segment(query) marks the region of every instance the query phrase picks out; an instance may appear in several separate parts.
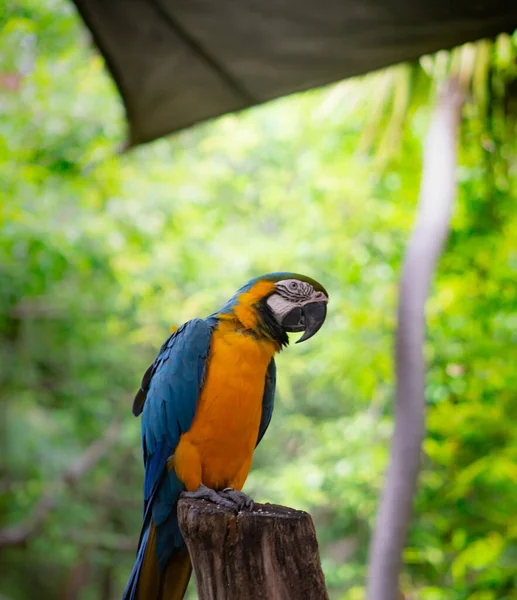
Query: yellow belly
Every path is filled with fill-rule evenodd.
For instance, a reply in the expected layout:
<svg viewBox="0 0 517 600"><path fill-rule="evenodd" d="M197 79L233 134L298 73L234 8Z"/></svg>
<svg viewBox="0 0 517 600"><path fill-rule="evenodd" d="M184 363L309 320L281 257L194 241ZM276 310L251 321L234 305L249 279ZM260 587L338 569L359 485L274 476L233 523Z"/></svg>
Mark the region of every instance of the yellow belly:
<svg viewBox="0 0 517 600"><path fill-rule="evenodd" d="M199 399L195 417L190 430L181 436L174 458L174 467L180 479L185 483L187 490L195 491L201 483L213 489L231 487L240 490L244 484L250 469L252 456L257 440L262 411L262 403L267 366L278 347L273 342L263 341L236 331L232 323L223 321L213 335L211 344L209 365L204 386Z"/></svg>

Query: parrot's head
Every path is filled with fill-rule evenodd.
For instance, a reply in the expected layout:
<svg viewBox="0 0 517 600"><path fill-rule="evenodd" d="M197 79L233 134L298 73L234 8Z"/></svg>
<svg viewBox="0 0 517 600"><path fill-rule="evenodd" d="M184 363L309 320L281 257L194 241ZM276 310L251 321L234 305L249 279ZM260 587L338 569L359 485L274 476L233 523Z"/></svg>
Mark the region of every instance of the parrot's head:
<svg viewBox="0 0 517 600"><path fill-rule="evenodd" d="M297 343L307 340L316 334L325 321L329 297L324 287L316 281L303 275L287 272L267 274L253 279L243 286L220 312L232 312L246 328L254 330L274 339L282 346L288 344L287 332L304 332Z"/></svg>

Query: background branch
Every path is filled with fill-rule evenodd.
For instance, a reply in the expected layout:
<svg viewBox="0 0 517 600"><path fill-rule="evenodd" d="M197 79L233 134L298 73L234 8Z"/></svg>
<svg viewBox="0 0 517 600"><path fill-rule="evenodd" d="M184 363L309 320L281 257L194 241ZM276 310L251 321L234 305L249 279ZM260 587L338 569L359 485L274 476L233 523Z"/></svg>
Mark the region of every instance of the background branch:
<svg viewBox="0 0 517 600"><path fill-rule="evenodd" d="M64 486L71 487L94 466L118 438L120 426L117 420L107 430L104 436L90 445L85 451L58 479L48 486L37 503L28 519L23 523L5 528L0 530L0 547L13 546L24 544L29 538L38 532L48 514L56 507L59 492Z"/></svg>

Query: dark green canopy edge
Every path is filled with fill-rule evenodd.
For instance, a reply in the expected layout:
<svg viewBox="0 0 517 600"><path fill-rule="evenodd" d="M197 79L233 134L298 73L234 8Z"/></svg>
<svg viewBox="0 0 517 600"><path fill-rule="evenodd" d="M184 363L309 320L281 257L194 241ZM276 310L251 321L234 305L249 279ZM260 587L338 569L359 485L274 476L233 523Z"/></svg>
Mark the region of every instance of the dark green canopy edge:
<svg viewBox="0 0 517 600"><path fill-rule="evenodd" d="M410 0L74 0L105 60L123 98L129 124L129 142L131 146L150 141L216 116L250 107L287 94L309 89L400 62L415 60L422 55L517 29L517 2L513 0L435 0L431 2Z"/></svg>

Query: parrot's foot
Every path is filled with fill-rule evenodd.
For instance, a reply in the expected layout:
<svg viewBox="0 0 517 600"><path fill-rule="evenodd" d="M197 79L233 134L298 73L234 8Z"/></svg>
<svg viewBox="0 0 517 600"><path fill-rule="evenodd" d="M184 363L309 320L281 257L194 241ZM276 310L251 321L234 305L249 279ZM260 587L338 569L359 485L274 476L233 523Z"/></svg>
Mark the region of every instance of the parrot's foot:
<svg viewBox="0 0 517 600"><path fill-rule="evenodd" d="M230 510L238 512L244 508L252 510L254 504L252 499L245 494L231 488L225 488L224 490L218 491L212 489L202 484L201 484L195 492L184 492L180 495L185 498L202 499L213 502L217 505L230 509Z"/></svg>
<svg viewBox="0 0 517 600"><path fill-rule="evenodd" d="M253 499L248 496L244 493L236 490L232 488L226 488L219 492L219 495L229 499L234 502L238 510L246 509L251 511L254 507L254 503Z"/></svg>

